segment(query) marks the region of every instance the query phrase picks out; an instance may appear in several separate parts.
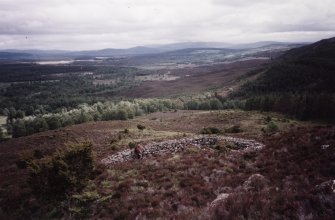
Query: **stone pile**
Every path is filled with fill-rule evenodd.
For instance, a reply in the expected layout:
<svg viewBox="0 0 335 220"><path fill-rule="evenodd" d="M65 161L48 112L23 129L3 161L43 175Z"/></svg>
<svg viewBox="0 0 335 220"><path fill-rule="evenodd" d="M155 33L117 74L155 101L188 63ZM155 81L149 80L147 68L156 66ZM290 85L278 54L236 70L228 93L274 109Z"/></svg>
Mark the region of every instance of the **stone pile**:
<svg viewBox="0 0 335 220"><path fill-rule="evenodd" d="M198 136L196 137L190 138L174 139L166 141L160 142L153 142L144 146L144 150L142 156L142 158L148 157L156 155L173 154L184 150L189 147L196 147L200 148L209 147L214 147L219 140L221 140L234 143L237 146L242 149L250 148L255 149L261 149L264 145L254 140L245 139L232 137L220 136ZM109 156L101 161L105 165L115 164L127 161L136 159L136 154L135 156L134 150L128 149L114 154Z"/></svg>

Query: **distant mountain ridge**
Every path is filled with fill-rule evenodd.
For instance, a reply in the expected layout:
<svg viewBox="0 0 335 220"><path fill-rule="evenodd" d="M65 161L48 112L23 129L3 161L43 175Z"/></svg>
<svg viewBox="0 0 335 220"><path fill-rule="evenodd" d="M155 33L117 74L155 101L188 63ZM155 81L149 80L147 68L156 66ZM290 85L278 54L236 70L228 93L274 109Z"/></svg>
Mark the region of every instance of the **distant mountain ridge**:
<svg viewBox="0 0 335 220"><path fill-rule="evenodd" d="M0 51L0 60L15 59L24 59L31 58L32 56L31 54L22 52L12 52Z"/></svg>
<svg viewBox="0 0 335 220"><path fill-rule="evenodd" d="M231 49L249 49L262 47L272 45L286 45L303 44L307 44L305 43L300 42L292 43L287 42L267 41L259 41L261 42L248 43L238 44L234 44L219 42L188 42L178 43L166 44L146 45L149 47L156 48L168 51L175 50L187 49L198 48L210 48Z"/></svg>
<svg viewBox="0 0 335 220"><path fill-rule="evenodd" d="M272 45L292 45L296 43L289 43L270 41L262 41L264 42L259 42L247 44L231 44L219 42L188 42L168 44L140 46L124 49L119 49L109 48L98 50L71 51L61 50L37 50L33 49L29 50L22 50L14 49L0 50L3 53L0 59L44 59L42 58L51 59L69 58L82 57L97 57L132 56L153 54L157 54L165 52L189 49L203 48L202 49L208 48L215 49L213 48L222 49L249 49L262 47ZM25 54L25 56L21 55Z"/></svg>

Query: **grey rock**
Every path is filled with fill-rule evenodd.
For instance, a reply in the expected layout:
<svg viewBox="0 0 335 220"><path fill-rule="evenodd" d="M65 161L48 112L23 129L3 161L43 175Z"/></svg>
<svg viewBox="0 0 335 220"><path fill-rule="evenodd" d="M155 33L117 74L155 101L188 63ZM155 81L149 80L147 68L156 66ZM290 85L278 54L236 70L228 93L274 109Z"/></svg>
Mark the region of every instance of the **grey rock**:
<svg viewBox="0 0 335 220"><path fill-rule="evenodd" d="M251 191L255 192L263 190L264 188L268 186L269 181L263 175L259 174L252 174L243 184L243 189L247 191Z"/></svg>
<svg viewBox="0 0 335 220"><path fill-rule="evenodd" d="M315 187L315 188L318 193L329 194L335 194L335 180L328 180L330 181L323 182L320 184L316 186Z"/></svg>

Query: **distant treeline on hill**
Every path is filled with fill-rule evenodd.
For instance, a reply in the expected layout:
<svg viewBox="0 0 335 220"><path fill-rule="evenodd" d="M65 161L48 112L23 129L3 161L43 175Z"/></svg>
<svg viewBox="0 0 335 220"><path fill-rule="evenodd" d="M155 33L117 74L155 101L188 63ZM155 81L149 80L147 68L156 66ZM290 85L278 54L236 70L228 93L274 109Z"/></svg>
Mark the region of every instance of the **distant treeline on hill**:
<svg viewBox="0 0 335 220"><path fill-rule="evenodd" d="M295 117L300 120L319 119L330 122L335 122L335 73L327 69L320 69L306 66L299 63L290 64L278 64L272 67L264 73L255 81L246 83L237 91L230 96L231 99L245 100L244 110L250 110L273 111L283 113Z"/></svg>
<svg viewBox="0 0 335 220"><path fill-rule="evenodd" d="M252 110L271 111L283 113L294 117L301 120L318 119L329 122L335 122L335 96L331 94L301 93L303 94L289 93L283 93L279 94L274 93L272 94L258 95L247 98L245 103L244 110Z"/></svg>
<svg viewBox="0 0 335 220"><path fill-rule="evenodd" d="M323 40L313 44L290 50L281 57L267 70L255 80L245 84L229 98L246 100L245 109L251 110L275 111L290 115L302 120L313 119L321 119L330 122L335 122L335 38Z"/></svg>

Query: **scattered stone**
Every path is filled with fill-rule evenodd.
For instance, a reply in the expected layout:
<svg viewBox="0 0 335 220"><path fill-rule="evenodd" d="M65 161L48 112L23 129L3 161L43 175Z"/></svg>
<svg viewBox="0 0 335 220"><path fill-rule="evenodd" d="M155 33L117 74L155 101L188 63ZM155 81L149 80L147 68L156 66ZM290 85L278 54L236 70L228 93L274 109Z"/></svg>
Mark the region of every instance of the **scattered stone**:
<svg viewBox="0 0 335 220"><path fill-rule="evenodd" d="M253 149L257 150L263 148L264 146L263 144L255 141L256 140L251 140L239 138L222 136L197 136L199 137L190 138L174 139L157 143L153 142L144 146L143 154L143 158L149 157L153 155L158 155L173 154L180 151L184 151L186 148L195 147L200 149L207 147L215 148L218 141L225 141L234 143L240 149ZM114 164L136 159L137 158L133 149L128 149L116 153L105 158L101 162L106 165Z"/></svg>
<svg viewBox="0 0 335 220"><path fill-rule="evenodd" d="M335 193L335 180L331 180L324 182L316 186L315 187L315 188L318 193L322 193L326 194Z"/></svg>
<svg viewBox="0 0 335 220"><path fill-rule="evenodd" d="M330 146L331 145L323 145L321 146L322 150L328 149Z"/></svg>
<svg viewBox="0 0 335 220"><path fill-rule="evenodd" d="M264 188L268 186L268 182L269 182L263 175L259 174L252 174L243 184L243 189L247 191L251 191L255 192L263 190Z"/></svg>
<svg viewBox="0 0 335 220"><path fill-rule="evenodd" d="M233 192L233 188L226 186L222 186L224 187L220 187L215 190L214 193L217 195L224 194L222 193L228 194Z"/></svg>
<svg viewBox="0 0 335 220"><path fill-rule="evenodd" d="M219 194L216 199L212 201L209 207L211 208L209 209L215 209L219 204L223 202L228 198L230 194L226 193L221 193L223 194Z"/></svg>

